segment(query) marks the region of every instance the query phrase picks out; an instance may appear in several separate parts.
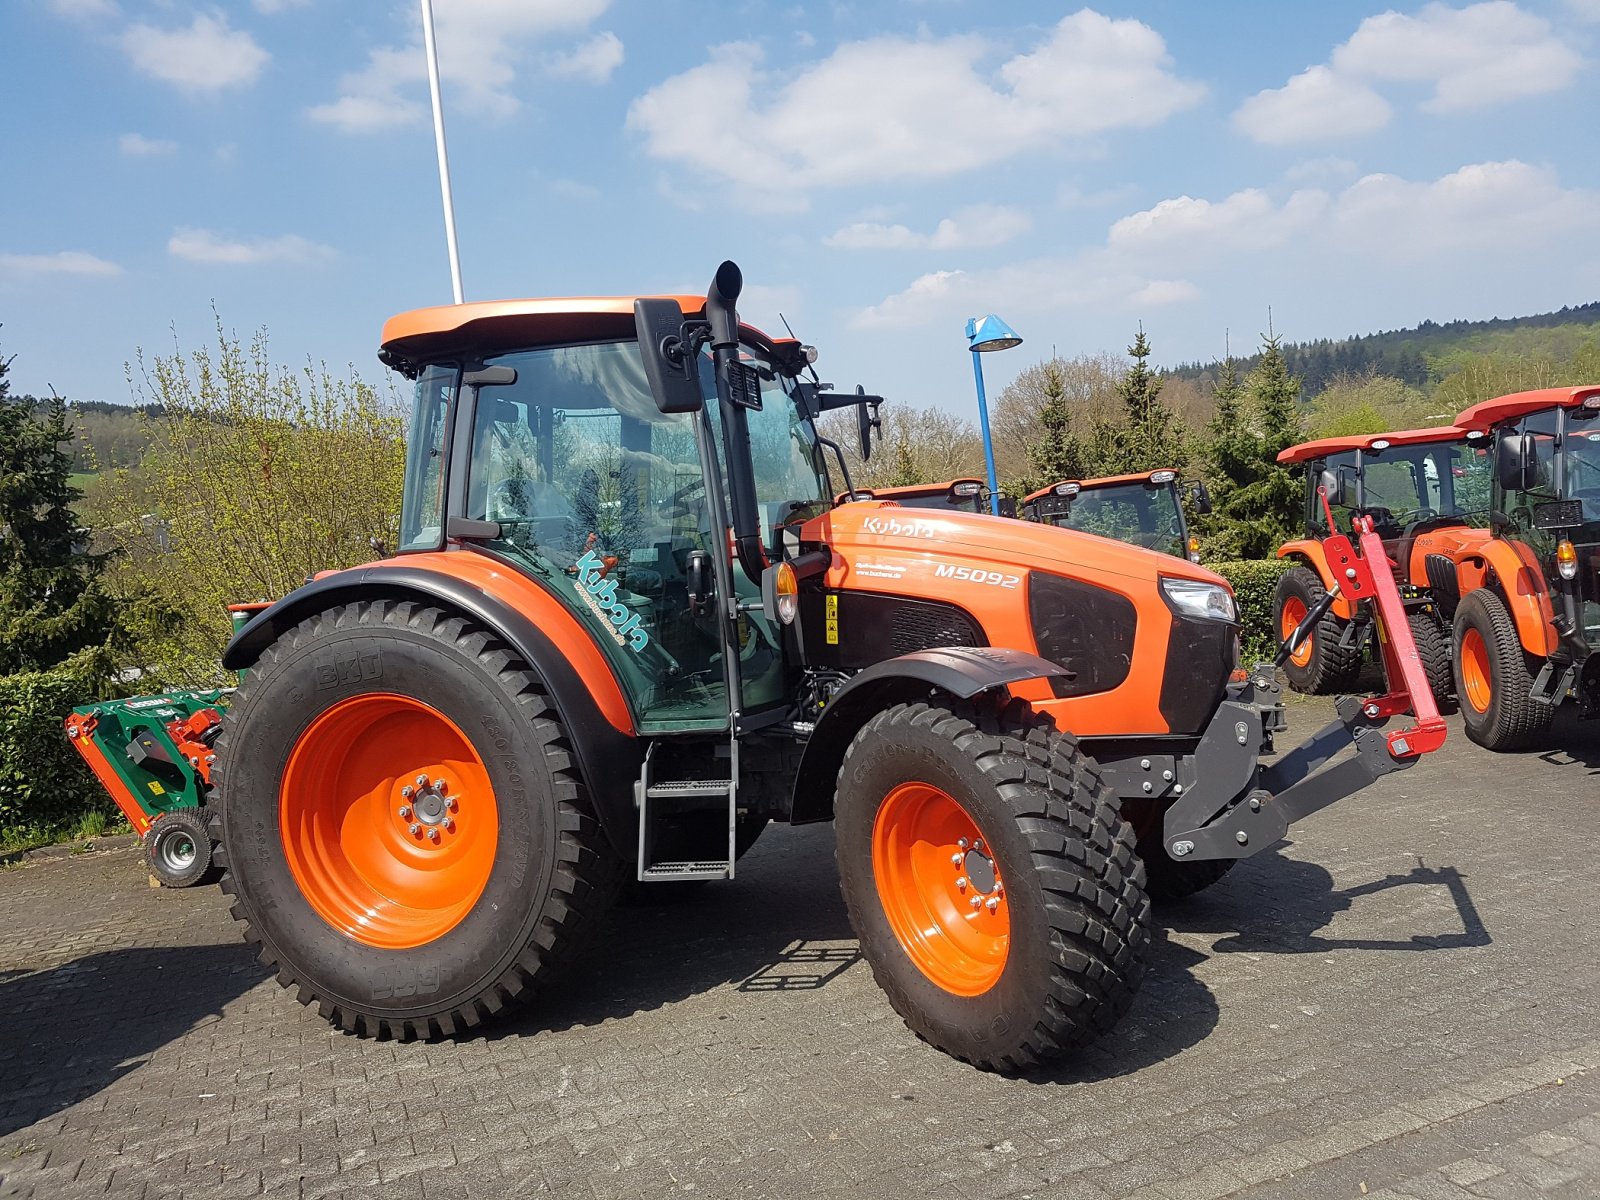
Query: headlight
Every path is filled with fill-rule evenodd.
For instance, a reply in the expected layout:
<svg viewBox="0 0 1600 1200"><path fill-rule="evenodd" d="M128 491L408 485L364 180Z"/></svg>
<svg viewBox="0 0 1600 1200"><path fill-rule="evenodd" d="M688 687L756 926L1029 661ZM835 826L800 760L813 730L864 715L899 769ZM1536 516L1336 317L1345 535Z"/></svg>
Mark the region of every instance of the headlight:
<svg viewBox="0 0 1600 1200"><path fill-rule="evenodd" d="M1227 587L1195 580L1163 577L1159 583L1165 597L1174 609L1186 616L1234 622L1238 621L1238 611L1234 597Z"/></svg>

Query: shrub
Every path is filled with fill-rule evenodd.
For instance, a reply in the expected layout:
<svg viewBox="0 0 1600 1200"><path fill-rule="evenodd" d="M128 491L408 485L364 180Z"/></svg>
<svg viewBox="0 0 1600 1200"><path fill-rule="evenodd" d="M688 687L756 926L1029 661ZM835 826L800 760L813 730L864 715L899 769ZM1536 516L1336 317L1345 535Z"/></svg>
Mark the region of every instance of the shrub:
<svg viewBox="0 0 1600 1200"><path fill-rule="evenodd" d="M1211 563L1205 565L1222 576L1233 586L1241 615L1243 648L1242 665L1248 666L1257 661L1274 658L1280 641L1273 618L1273 597L1278 580L1294 564L1285 559L1269 559Z"/></svg>
<svg viewBox="0 0 1600 1200"><path fill-rule="evenodd" d="M64 735L63 722L74 706L93 702L96 693L89 681L68 670L0 675L0 828L76 820L91 806L111 811L111 802Z"/></svg>

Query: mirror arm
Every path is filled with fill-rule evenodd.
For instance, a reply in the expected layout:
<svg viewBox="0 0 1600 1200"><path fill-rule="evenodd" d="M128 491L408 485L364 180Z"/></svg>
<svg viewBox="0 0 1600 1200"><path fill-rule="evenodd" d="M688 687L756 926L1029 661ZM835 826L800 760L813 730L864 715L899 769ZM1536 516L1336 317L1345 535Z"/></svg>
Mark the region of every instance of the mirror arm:
<svg viewBox="0 0 1600 1200"><path fill-rule="evenodd" d="M844 482L844 491L846 495L853 495L855 490L841 446L836 442L823 436L819 433L816 438L816 443L819 448L825 447L832 450L838 459L841 472Z"/></svg>

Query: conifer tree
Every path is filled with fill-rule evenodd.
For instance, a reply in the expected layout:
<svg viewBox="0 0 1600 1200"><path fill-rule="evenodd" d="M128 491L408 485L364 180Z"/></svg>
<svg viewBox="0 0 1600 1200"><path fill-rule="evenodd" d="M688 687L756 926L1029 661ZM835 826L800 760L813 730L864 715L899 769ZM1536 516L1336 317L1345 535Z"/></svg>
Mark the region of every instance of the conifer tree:
<svg viewBox="0 0 1600 1200"><path fill-rule="evenodd" d="M903 437L896 441L894 451L894 466L892 475L888 486L899 487L916 485L926 481L917 467L907 438Z"/></svg>
<svg viewBox="0 0 1600 1200"><path fill-rule="evenodd" d="M1067 401L1066 382L1057 358L1043 365L1042 387L1045 401L1038 411L1039 438L1028 446L1028 457L1035 476L1043 486L1081 474L1082 449L1072 431L1072 414Z"/></svg>

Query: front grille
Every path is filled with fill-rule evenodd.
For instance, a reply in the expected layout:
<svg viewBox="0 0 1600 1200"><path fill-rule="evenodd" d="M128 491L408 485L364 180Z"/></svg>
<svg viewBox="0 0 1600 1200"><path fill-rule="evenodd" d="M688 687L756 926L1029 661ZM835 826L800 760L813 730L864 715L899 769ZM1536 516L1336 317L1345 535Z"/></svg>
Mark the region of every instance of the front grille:
<svg viewBox="0 0 1600 1200"><path fill-rule="evenodd" d="M901 604L894 609L890 638L890 657L925 649L950 646L980 646L985 644L972 619L959 609L940 604Z"/></svg>
<svg viewBox="0 0 1600 1200"><path fill-rule="evenodd" d="M1028 577L1028 602L1032 627L1039 655L1073 672L1072 678L1053 677L1050 682L1054 695L1065 697L1108 691L1120 685L1129 675L1138 616L1132 602L1122 595L1094 585L1056 575L1034 572Z"/></svg>

